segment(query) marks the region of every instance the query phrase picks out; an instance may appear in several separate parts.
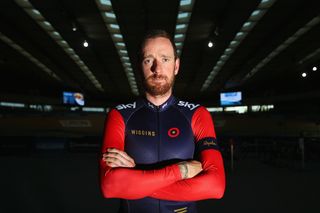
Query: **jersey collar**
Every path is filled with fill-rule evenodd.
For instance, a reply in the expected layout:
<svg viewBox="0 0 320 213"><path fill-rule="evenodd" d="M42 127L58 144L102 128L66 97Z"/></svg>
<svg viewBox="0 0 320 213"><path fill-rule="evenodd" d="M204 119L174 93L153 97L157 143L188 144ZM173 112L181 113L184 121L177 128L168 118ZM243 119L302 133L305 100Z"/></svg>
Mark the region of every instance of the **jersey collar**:
<svg viewBox="0 0 320 213"><path fill-rule="evenodd" d="M170 106L174 104L176 99L172 94L168 99L167 101L166 101L162 104L158 106L155 105L149 101L145 98L144 101L145 99L145 105L149 108L155 111L164 111Z"/></svg>

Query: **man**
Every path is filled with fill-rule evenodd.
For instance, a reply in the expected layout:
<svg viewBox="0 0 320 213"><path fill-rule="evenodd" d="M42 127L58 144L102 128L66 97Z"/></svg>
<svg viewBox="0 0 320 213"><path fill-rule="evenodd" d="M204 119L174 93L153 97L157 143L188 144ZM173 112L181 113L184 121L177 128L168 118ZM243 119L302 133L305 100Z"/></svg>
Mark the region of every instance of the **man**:
<svg viewBox="0 0 320 213"><path fill-rule="evenodd" d="M106 122L102 150L103 156L100 162L101 174L101 187L103 194L106 198L122 198L120 212L141 213L182 213L186 212L193 213L197 212L194 201L213 198L222 198L225 187L225 177L222 157L218 149L213 123L209 112L200 105L178 100L171 94L175 77L178 73L180 62L177 56L174 42L166 32L161 30L155 30L146 35L141 47L141 64L145 88L145 97L132 103L119 105L109 112Z"/></svg>

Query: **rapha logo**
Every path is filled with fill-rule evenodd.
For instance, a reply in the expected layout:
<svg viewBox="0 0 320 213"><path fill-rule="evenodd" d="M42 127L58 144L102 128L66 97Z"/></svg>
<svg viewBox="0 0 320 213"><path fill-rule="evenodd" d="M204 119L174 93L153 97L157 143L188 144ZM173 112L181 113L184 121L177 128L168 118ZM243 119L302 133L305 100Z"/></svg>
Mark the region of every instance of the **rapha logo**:
<svg viewBox="0 0 320 213"><path fill-rule="evenodd" d="M195 104L183 101L179 101L178 105L181 106L189 108L191 110L193 110L199 106L201 106L199 104Z"/></svg>
<svg viewBox="0 0 320 213"><path fill-rule="evenodd" d="M217 146L216 142L209 140L205 140L203 143L203 145L208 146Z"/></svg>
<svg viewBox="0 0 320 213"><path fill-rule="evenodd" d="M136 102L134 102L130 104L121 104L117 106L116 107L117 110L128 109L129 108L133 109L136 108Z"/></svg>

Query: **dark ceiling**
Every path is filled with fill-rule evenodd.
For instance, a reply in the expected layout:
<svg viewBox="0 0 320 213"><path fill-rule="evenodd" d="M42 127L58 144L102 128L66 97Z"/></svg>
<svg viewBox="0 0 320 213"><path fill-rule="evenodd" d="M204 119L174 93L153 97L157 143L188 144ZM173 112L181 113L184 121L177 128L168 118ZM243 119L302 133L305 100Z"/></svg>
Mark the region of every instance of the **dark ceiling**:
<svg viewBox="0 0 320 213"><path fill-rule="evenodd" d="M278 101L319 103L320 95L319 71L311 71L312 66L320 64L320 8L317 0L278 0L272 1L248 0L244 1L234 0L194 0L192 14L189 20L181 56L181 69L176 81L174 92L176 96L210 105L219 105L219 91L242 91L245 103L270 103ZM0 101L8 100L61 103L61 91L83 91L89 105L102 104L108 105L117 102L128 101L136 97L132 91L115 45L98 7L98 1L90 0L73 1L69 0L15 0L2 0L0 10L1 37L0 42ZM140 39L148 29L161 28L174 35L179 10L180 0L112 0L112 7L130 58L139 93L143 94L137 63L137 55ZM101 85L101 89L97 88L79 66L65 51L26 11L22 6L24 2L29 2L62 37L90 70ZM238 33L257 8L263 4L270 5L264 8L264 13L248 31L246 35L228 57L205 89L202 88L209 75ZM22 49L60 78L59 82L23 54ZM206 45L210 39L214 39L214 47L210 48ZM250 78L243 80L251 70L257 70ZM81 45L85 39L90 45L86 48ZM304 70L308 74L306 78L301 78L301 74ZM77 31L72 30L73 25L77 25ZM20 49L14 48L16 44Z"/></svg>

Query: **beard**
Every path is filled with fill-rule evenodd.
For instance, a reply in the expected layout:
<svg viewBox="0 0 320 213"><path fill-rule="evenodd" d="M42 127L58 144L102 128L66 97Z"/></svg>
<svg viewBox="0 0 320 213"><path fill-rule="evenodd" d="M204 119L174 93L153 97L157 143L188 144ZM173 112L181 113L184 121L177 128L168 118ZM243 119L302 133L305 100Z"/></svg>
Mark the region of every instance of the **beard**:
<svg viewBox="0 0 320 213"><path fill-rule="evenodd" d="M144 83L147 94L148 93L153 96L159 96L164 95L169 92L172 87L173 87L175 78L175 75L174 75L170 78L167 77L167 76L155 74L145 79L144 78ZM161 80L164 82L154 82L157 80Z"/></svg>

